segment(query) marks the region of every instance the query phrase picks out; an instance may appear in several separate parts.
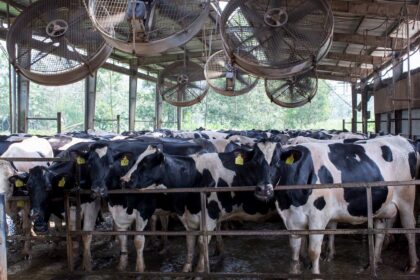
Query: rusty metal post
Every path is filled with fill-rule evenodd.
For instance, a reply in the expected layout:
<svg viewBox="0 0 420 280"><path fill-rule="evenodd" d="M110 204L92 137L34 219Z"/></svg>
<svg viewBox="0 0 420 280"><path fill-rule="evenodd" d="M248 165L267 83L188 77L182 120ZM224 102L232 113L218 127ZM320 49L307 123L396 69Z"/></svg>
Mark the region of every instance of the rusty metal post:
<svg viewBox="0 0 420 280"><path fill-rule="evenodd" d="M371 275L374 279L376 276L376 263L374 249L374 237L372 232L373 228L373 220L372 199L372 192L371 187L366 187L367 199L368 222L368 227L369 231L368 236L369 256L369 261L370 265Z"/></svg>
<svg viewBox="0 0 420 280"><path fill-rule="evenodd" d="M409 20L407 17L406 25L407 47L407 64L408 68L407 75L407 87L408 109L408 137L411 139L413 135L412 111L413 101L412 79L411 68L411 50L410 25Z"/></svg>
<svg viewBox="0 0 420 280"><path fill-rule="evenodd" d="M57 134L60 134L62 131L62 114L61 112L57 112Z"/></svg>
<svg viewBox="0 0 420 280"><path fill-rule="evenodd" d="M162 124L163 102L161 95L159 93L158 83L156 83L156 88L155 111L155 130L158 130L162 128Z"/></svg>
<svg viewBox="0 0 420 280"><path fill-rule="evenodd" d="M117 120L116 118L117 126L117 134L120 134L121 118L121 116L119 115L117 115Z"/></svg>
<svg viewBox="0 0 420 280"><path fill-rule="evenodd" d="M26 200L25 202L24 200L23 215L22 219L23 221L23 232L26 238L27 238L24 242L23 254L29 256L31 253L31 239L30 241L31 235L31 221L29 217L30 213L30 200Z"/></svg>
<svg viewBox="0 0 420 280"><path fill-rule="evenodd" d="M74 272L74 264L73 247L72 236L71 232L70 217L70 203L69 196L67 193L65 196L65 210L66 230L66 236L67 254L67 258L68 268L70 272Z"/></svg>
<svg viewBox="0 0 420 280"><path fill-rule="evenodd" d="M357 131L357 93L356 86L354 83L352 86L352 121L351 132L356 133Z"/></svg>
<svg viewBox="0 0 420 280"><path fill-rule="evenodd" d="M129 87L129 131L135 131L136 111L137 94L138 82L137 78L138 70L138 62L137 57L136 59L132 59L130 62L130 66Z"/></svg>
<svg viewBox="0 0 420 280"><path fill-rule="evenodd" d="M208 247L208 243L207 220L207 200L206 193L202 192L201 194L200 192L201 204L201 220L200 218L201 226L201 230L203 241L204 259L205 271L206 273L210 273L209 251Z"/></svg>
<svg viewBox="0 0 420 280"><path fill-rule="evenodd" d="M346 121L344 118L342 121L342 130L345 131L346 129Z"/></svg>
<svg viewBox="0 0 420 280"><path fill-rule="evenodd" d="M6 230L7 227L6 214L5 196L4 194L0 194L0 280L7 280L7 260L6 235L7 237Z"/></svg>

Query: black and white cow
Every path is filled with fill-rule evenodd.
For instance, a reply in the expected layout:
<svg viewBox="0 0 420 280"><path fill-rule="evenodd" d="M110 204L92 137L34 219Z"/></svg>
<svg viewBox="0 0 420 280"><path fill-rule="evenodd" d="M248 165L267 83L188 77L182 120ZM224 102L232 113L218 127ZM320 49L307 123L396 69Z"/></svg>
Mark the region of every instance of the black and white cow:
<svg viewBox="0 0 420 280"><path fill-rule="evenodd" d="M361 188L336 189L298 190L287 190L273 192L273 185L325 184L334 183L390 181L406 181L415 178L418 165L418 159L414 145L400 136L380 138L348 144L336 143L332 144L310 143L285 148L277 147L273 153L273 164L269 172L264 174L271 174L259 183L256 190L256 196L265 201L274 197L276 207L288 230L300 230L305 229L320 230L325 229L330 221L357 224L367 222L367 209L366 190ZM415 228L415 222L413 212L415 193L415 186L372 187L372 198L375 228L384 228L386 219L392 219L399 213L402 226L406 228ZM319 263L323 234L309 235L308 254L312 262L312 273L319 274ZM290 242L292 253L292 261L291 272L295 273L299 272L299 252L301 245L301 236L290 236ZM417 259L414 234L406 234L409 241L409 271L413 272L417 266ZM381 251L384 235L378 233L375 243L375 252L376 260L380 261Z"/></svg>
<svg viewBox="0 0 420 280"><path fill-rule="evenodd" d="M30 170L28 179L26 185L29 191L31 206L30 216L34 223L34 228L36 232L46 232L48 229L47 223L51 215L54 215L64 219L64 202L65 192L78 188L90 191L91 187L87 164L87 153L92 142L83 142L74 145L59 155L60 158L70 159L70 162L55 162L49 167L35 167ZM100 198L93 198L89 195L81 195L81 209L80 218L83 223L81 228L85 231L93 231L100 209ZM86 234L82 236L83 242L83 270L92 271L91 251L90 250L92 238L92 234ZM76 211L75 207L71 207L69 221L71 230L76 230ZM79 247L78 242L74 242L73 250L78 251Z"/></svg>
<svg viewBox="0 0 420 280"><path fill-rule="evenodd" d="M106 196L108 203L109 210L112 215L115 225L117 231L126 231L135 222L137 231L142 231L153 214L157 214L161 216L168 216L172 210L164 195L160 195L158 199L152 199L156 196L144 195L107 195L107 190L120 189L121 185L120 179L125 176L129 176L136 169L138 164L148 153L148 148L150 144L157 145L161 145L165 151L171 154L180 154L187 155L210 150L214 151L213 146L203 145L203 142L192 143L178 139L141 139L126 141L128 140L105 142L98 142L91 147L88 161L92 183L92 190L102 196ZM144 240L144 236L135 236L134 242L137 252L136 271L144 271L144 262L143 258ZM125 270L128 264L127 245L127 236L123 235L118 235L121 251L120 260L118 266L118 270ZM167 226L162 222L163 230L167 230Z"/></svg>
<svg viewBox="0 0 420 280"><path fill-rule="evenodd" d="M184 188L247 186L255 185L263 175L259 173L264 169L258 167L271 164L271 158L267 156L272 153L271 146L266 143L258 143L254 149L240 149L227 153L205 153L188 156L178 156L167 154L154 147L150 146L142 156L142 160L138 163L137 170L130 175L129 187L145 188L164 187L169 189ZM262 202L255 198L253 194L248 192L238 192L236 193L213 193L209 195L207 207L207 230L211 231L215 229L220 222L235 219L251 221L266 220L274 208L273 204ZM169 200L174 210L186 229L190 231L199 229L201 210L199 193L178 194L168 194ZM183 269L184 273L191 271L197 236L187 236L187 259ZM198 242L200 250L199 259L196 270L204 271L204 244L201 236Z"/></svg>

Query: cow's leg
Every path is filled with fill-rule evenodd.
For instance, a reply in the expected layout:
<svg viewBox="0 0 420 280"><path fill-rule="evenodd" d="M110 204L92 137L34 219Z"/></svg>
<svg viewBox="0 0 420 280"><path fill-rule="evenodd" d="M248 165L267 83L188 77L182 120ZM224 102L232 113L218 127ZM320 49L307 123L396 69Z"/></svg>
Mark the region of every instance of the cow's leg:
<svg viewBox="0 0 420 280"><path fill-rule="evenodd" d="M334 258L335 252L335 245L334 240L335 242L335 236L334 234L330 234L329 236L328 234L328 246L327 262L331 262ZM327 226L328 229L333 229L333 230L337 229L337 223L335 222L329 222Z"/></svg>
<svg viewBox="0 0 420 280"><path fill-rule="evenodd" d="M379 233L375 235L375 243L374 254L376 263L382 263L381 255L383 242L384 242L384 236L386 236L382 233ZM384 229L386 224L386 221L382 219L375 219L374 221L374 225L375 229Z"/></svg>
<svg viewBox="0 0 420 280"><path fill-rule="evenodd" d="M301 266L299 258L300 254L300 251L302 243L302 236L292 235L289 238L290 245L292 253L292 260L290 268L290 273L293 274L297 274L301 273Z"/></svg>
<svg viewBox="0 0 420 280"><path fill-rule="evenodd" d="M115 231L127 231L135 219L135 214L128 215L126 209L121 206L109 206L109 209L114 221ZM117 235L120 245L120 259L117 268L120 271L124 271L128 264L128 256L127 239L127 235Z"/></svg>
<svg viewBox="0 0 420 280"><path fill-rule="evenodd" d="M205 240L204 236L199 236L198 238L199 252L199 257L196 269L197 272L204 272L205 268L205 246L209 246L208 245L211 239L211 235L207 237L207 244L205 244ZM217 226L217 220L215 220L211 219L207 214L207 226L206 224L207 231L214 231L214 230Z"/></svg>
<svg viewBox="0 0 420 280"><path fill-rule="evenodd" d="M151 231L157 231L157 222L158 216L156 214L152 215L152 216L150 220L150 225ZM154 235L150 237L151 241L152 244L154 248L152 249L155 249L159 247L159 241L157 236L155 235Z"/></svg>
<svg viewBox="0 0 420 280"><path fill-rule="evenodd" d="M70 230L75 231L77 227L76 226L76 208L75 206L71 206L69 210L69 226ZM73 256L79 257L79 240L76 241L72 240L73 250Z"/></svg>
<svg viewBox="0 0 420 280"><path fill-rule="evenodd" d="M386 250L391 243L395 242L395 237L393 234L387 233L389 234L385 234L384 240L382 248L384 250ZM397 218L397 215L394 216L394 217L390 219L386 219L386 228L393 228L394 225Z"/></svg>
<svg viewBox="0 0 420 280"><path fill-rule="evenodd" d="M184 264L182 272L191 272L192 270L193 259L194 257L195 252L195 248L197 237L195 236L188 236L186 237L187 251L187 256L185 264Z"/></svg>
<svg viewBox="0 0 420 280"><path fill-rule="evenodd" d="M159 215L160 222L162 227L162 231L168 231L169 219L169 214L161 214L163 215ZM160 254L162 255L165 254L168 248L168 237L169 236L165 235L161 237L163 238L162 239L163 245L162 243L162 248L159 253Z"/></svg>
<svg viewBox="0 0 420 280"><path fill-rule="evenodd" d="M319 274L320 272L319 263L321 252L323 239L324 235L322 234L313 234L309 236L308 255L310 260L312 263L312 273L315 274ZM309 221L309 229L312 230L321 230L325 229L328 223L323 221L317 217L312 217Z"/></svg>
<svg viewBox="0 0 420 280"><path fill-rule="evenodd" d="M136 235L134 239L134 243L136 250L137 254L136 265L136 272L144 272L145 267L144 262L143 251L144 249L145 239L144 235ZM144 220L141 216L141 215L138 211L134 211L136 212L136 231L142 232L147 224L147 220Z"/></svg>
<svg viewBox="0 0 420 280"><path fill-rule="evenodd" d="M216 250L215 255L222 257L223 257L224 253L224 246L223 239L221 235L217 235L216 238ZM218 222L216 228L217 231L221 231L221 227L222 223L220 222Z"/></svg>
<svg viewBox="0 0 420 280"><path fill-rule="evenodd" d="M415 219L413 211L414 203L414 193L411 199L413 200L412 203L404 202L397 206L399 211L401 223L404 228L411 229L415 229ZM416 271L417 267L418 258L417 257L416 249L415 234L405 234L408 240L409 252L409 264L407 268L407 272L412 273Z"/></svg>
<svg viewBox="0 0 420 280"><path fill-rule="evenodd" d="M97 199L90 203L85 203L81 205L83 216L83 231L93 231L95 228L96 220L98 216L100 208L100 201L101 200ZM92 271L91 246L92 238L92 234L82 235L83 245L83 269L87 271Z"/></svg>

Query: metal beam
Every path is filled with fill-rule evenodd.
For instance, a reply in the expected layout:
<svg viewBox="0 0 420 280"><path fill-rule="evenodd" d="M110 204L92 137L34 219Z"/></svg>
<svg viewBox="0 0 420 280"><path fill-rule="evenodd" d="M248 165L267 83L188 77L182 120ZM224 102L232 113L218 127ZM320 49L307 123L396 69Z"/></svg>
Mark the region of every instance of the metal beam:
<svg viewBox="0 0 420 280"><path fill-rule="evenodd" d="M358 132L357 131L357 113L358 115L357 108L357 90L355 84L353 84L352 87L352 126L351 131L354 133Z"/></svg>
<svg viewBox="0 0 420 280"><path fill-rule="evenodd" d="M405 4L397 1L393 2L391 1L384 3L376 3L372 1L348 1L332 0L332 9L334 14L340 13L359 16L366 16L378 18L379 17L383 18L396 19L400 18L401 12ZM410 20L420 20L420 15L418 12L418 5L407 5L408 12L408 16Z"/></svg>
<svg viewBox="0 0 420 280"><path fill-rule="evenodd" d="M325 65L318 65L317 68L318 71L324 71L336 73L341 73L346 74L350 76L357 77L365 77L369 74L371 70L369 69L359 68L345 67L341 66Z"/></svg>
<svg viewBox="0 0 420 280"><path fill-rule="evenodd" d="M21 74L18 74L17 77L17 133L27 133L28 129L28 122L27 120L29 108L29 95L30 83L28 79ZM27 65L31 56L31 51L29 50L20 48L18 51L19 56L18 61L19 59L19 64L23 65ZM29 55L21 56L22 53L29 53Z"/></svg>
<svg viewBox="0 0 420 280"><path fill-rule="evenodd" d="M334 33L334 41L339 42L351 44L356 44L365 45L377 48L388 48L396 50L405 48L407 41L406 39L389 37L376 36L368 35L354 34Z"/></svg>
<svg viewBox="0 0 420 280"><path fill-rule="evenodd" d="M6 242L7 244L6 237L7 237L6 230L7 227L6 214L5 194L0 194L0 280L7 280L7 253Z"/></svg>
<svg viewBox="0 0 420 280"><path fill-rule="evenodd" d="M184 52L180 53L172 54L162 54L158 56L148 57L139 57L138 60L138 65L141 66L171 62L179 61L183 61L184 59ZM201 51L198 51L194 52L188 52L188 54L189 58L193 59L194 58L199 58L203 56L205 54Z"/></svg>
<svg viewBox="0 0 420 280"><path fill-rule="evenodd" d="M110 63L106 63L100 68L103 68L112 71L127 75L130 75L130 69L129 69L119 66ZM148 75L138 72L137 75L138 78L144 80L156 83L158 79L152 76Z"/></svg>
<svg viewBox="0 0 420 280"><path fill-rule="evenodd" d="M343 61L354 62L373 65L380 65L389 60L390 58L381 57L368 55L351 54L345 53L339 53L331 52L327 55L326 59L331 59Z"/></svg>
<svg viewBox="0 0 420 280"><path fill-rule="evenodd" d="M85 130L94 129L95 106L96 98L96 90L97 72L94 72L96 73L92 76L89 75L85 80Z"/></svg>
<svg viewBox="0 0 420 280"><path fill-rule="evenodd" d="M137 90L137 77L138 71L137 60L133 60L130 65L130 71L131 73L129 79L129 131L134 131L135 129L136 110Z"/></svg>
<svg viewBox="0 0 420 280"><path fill-rule="evenodd" d="M156 93L155 100L155 130L158 130L162 128L162 123L163 101L161 96L158 91L158 86L156 82L156 88L155 95Z"/></svg>

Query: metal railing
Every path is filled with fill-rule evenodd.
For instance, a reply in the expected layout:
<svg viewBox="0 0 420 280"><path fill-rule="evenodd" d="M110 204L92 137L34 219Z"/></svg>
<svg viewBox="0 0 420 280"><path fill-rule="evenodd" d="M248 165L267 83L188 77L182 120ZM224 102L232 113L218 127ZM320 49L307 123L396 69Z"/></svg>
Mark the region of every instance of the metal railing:
<svg viewBox="0 0 420 280"><path fill-rule="evenodd" d="M26 121L36 120L41 121L56 121L57 123L57 132L58 134L62 132L62 114L61 112L57 112L57 114L55 118L41 117L26 117ZM29 128L29 123L28 126Z"/></svg>
<svg viewBox="0 0 420 280"><path fill-rule="evenodd" d="M117 114L116 119L96 119L95 117L94 122L103 123L107 123L111 122L112 123L116 123L117 129L117 134L120 134L121 126L121 117L122 116L118 115Z"/></svg>

